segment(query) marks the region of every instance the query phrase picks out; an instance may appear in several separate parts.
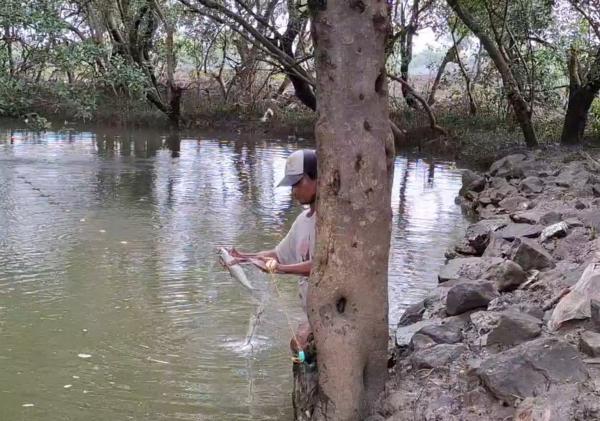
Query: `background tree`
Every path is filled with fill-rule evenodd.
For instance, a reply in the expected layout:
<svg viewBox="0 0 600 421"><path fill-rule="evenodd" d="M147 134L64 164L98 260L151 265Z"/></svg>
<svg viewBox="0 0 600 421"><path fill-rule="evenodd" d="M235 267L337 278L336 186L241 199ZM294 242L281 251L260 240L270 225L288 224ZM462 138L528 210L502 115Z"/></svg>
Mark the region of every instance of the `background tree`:
<svg viewBox="0 0 600 421"><path fill-rule="evenodd" d="M578 144L582 142L591 106L600 89L600 4L591 1L569 0L571 4L583 18L584 27L589 34L590 43L573 43L568 54L569 98L561 138L562 144ZM587 66L581 63L582 60L589 62ZM581 45L580 49L577 44Z"/></svg>

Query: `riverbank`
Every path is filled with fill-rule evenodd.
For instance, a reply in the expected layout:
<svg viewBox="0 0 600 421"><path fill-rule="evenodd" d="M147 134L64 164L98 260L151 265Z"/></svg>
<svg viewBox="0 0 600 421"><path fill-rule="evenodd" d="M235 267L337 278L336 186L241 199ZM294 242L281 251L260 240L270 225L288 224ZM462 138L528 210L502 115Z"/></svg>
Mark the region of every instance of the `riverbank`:
<svg viewBox="0 0 600 421"><path fill-rule="evenodd" d="M464 210L478 217L479 221L468 227L464 239L446 253L448 261L438 274L439 285L425 299L409 308L402 317L396 331L392 375L374 420L532 420L596 419L600 417L600 391L595 380L600 373L600 319L596 303L590 307L589 296L600 293L600 269L593 264L600 261L600 240L596 237L600 226L600 154L596 152L571 151L556 149L511 155L494 162L484 175L465 170L459 200Z"/></svg>

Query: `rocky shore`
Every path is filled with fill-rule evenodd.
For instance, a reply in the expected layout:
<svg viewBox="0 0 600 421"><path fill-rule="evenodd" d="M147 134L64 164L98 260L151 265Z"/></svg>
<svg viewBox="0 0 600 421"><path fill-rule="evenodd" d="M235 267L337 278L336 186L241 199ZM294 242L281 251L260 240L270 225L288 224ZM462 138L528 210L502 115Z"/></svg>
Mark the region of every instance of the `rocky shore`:
<svg viewBox="0 0 600 421"><path fill-rule="evenodd" d="M396 330L392 375L378 413L371 420L524 420L600 420L600 300L600 261L600 163L595 154L581 151L552 150L510 155L495 162L484 175L465 170L459 200L465 211L473 213L479 220L468 228L462 241L446 253L447 263L439 272L439 285L425 299L409 308L402 317Z"/></svg>

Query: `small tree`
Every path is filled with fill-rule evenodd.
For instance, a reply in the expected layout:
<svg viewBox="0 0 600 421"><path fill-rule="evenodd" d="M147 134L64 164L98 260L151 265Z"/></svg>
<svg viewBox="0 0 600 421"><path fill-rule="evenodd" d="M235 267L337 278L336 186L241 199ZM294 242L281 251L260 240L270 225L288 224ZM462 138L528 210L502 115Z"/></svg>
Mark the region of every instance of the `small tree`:
<svg viewBox="0 0 600 421"><path fill-rule="evenodd" d="M483 10L475 10L483 15L485 11L488 17L483 25L474 12L473 14L465 4L474 3L467 0L447 0L448 4L462 21L480 41L500 74L507 97L509 103L512 107L523 133L526 144L530 147L536 147L538 143L537 136L531 120L533 101L527 102L523 92L524 87L520 80L520 74L515 70L519 68L512 63L516 60L513 55L519 56L517 52L511 52L516 40L507 28L508 10L511 2L507 0L501 3L503 12L497 17L494 9L487 0L481 1Z"/></svg>

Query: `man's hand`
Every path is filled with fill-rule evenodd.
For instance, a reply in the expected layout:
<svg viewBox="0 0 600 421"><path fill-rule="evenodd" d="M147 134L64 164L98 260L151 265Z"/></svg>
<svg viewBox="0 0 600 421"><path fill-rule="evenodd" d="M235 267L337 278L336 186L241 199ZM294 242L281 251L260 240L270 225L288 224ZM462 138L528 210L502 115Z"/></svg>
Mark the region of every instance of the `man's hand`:
<svg viewBox="0 0 600 421"><path fill-rule="evenodd" d="M256 266L263 271L269 273L278 272L279 264L276 259L271 258L267 257L260 257L258 258L251 258L250 261Z"/></svg>
<svg viewBox="0 0 600 421"><path fill-rule="evenodd" d="M240 253L233 247L230 249L229 250L229 254L233 257L237 259L245 259L245 256L244 256Z"/></svg>
<svg viewBox="0 0 600 421"><path fill-rule="evenodd" d="M299 350L306 350L308 347L308 343L313 339L313 335L312 330L308 322L302 322L298 327L295 333L295 338L292 338L290 342L290 348L294 353L298 353Z"/></svg>

